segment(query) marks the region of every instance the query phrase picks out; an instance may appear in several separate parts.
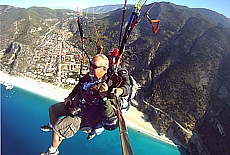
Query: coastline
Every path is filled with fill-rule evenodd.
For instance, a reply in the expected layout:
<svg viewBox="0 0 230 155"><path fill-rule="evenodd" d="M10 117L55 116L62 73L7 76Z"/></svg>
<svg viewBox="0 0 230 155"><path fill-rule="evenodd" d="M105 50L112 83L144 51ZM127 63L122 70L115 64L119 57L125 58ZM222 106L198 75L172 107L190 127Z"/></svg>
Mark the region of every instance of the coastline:
<svg viewBox="0 0 230 155"><path fill-rule="evenodd" d="M10 84L14 86L19 87L26 90L46 97L52 99L56 101L64 101L64 98L68 96L71 91L71 90L64 89L54 85L36 80L27 77L17 76L11 76L7 74L2 71L0 71L0 81ZM152 137L165 142L171 145L176 146L171 139L170 139L164 136L166 135L158 136L157 132L149 122L146 122L144 118L145 118L143 113L139 111L134 107L130 106L129 110L127 112L124 116L127 126L137 131L145 134Z"/></svg>

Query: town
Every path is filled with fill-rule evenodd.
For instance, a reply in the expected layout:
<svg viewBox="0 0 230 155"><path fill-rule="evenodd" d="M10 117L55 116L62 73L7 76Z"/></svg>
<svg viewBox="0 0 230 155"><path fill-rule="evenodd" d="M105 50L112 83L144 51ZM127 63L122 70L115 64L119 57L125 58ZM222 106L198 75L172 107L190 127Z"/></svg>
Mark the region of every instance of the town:
<svg viewBox="0 0 230 155"><path fill-rule="evenodd" d="M60 29L55 28L60 22L59 20L48 32L44 37L40 45L35 50L32 63L29 67L27 73L26 71L25 76L51 83L60 87L71 88L77 83L80 78L88 72L88 68L89 62L87 55L78 48L71 44L68 39L73 36L72 32L69 32L67 21L70 19L66 19L63 23Z"/></svg>

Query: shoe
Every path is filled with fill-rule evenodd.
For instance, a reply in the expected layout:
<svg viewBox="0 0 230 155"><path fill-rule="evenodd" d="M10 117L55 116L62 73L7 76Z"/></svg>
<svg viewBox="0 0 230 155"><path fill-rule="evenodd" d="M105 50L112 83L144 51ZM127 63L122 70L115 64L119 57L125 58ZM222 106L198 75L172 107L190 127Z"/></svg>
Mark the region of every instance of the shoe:
<svg viewBox="0 0 230 155"><path fill-rule="evenodd" d="M93 132L89 132L88 135L87 140L90 140L94 138L96 134Z"/></svg>
<svg viewBox="0 0 230 155"><path fill-rule="evenodd" d="M45 124L47 125L43 125L40 127L42 131L47 132L52 131L52 126L51 128L50 124Z"/></svg>
<svg viewBox="0 0 230 155"><path fill-rule="evenodd" d="M57 148L56 151L53 153L50 152L50 148L48 148L47 152L40 154L43 155L58 155L59 154L59 150Z"/></svg>

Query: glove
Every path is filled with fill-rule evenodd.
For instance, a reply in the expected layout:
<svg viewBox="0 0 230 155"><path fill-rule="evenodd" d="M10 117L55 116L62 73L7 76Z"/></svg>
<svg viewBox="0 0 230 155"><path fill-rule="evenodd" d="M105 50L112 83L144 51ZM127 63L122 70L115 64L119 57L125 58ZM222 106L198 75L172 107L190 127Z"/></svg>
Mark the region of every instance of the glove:
<svg viewBox="0 0 230 155"><path fill-rule="evenodd" d="M65 106L67 104L72 105L72 99L68 97L64 99Z"/></svg>

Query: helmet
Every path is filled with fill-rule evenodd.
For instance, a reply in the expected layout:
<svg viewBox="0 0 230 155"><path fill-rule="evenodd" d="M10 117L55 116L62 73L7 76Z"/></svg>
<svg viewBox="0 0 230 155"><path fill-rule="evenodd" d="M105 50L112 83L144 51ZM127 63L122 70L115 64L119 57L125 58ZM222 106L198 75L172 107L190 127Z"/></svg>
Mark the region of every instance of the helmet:
<svg viewBox="0 0 230 155"><path fill-rule="evenodd" d="M116 48L111 49L108 53L108 56L119 57L119 50Z"/></svg>

